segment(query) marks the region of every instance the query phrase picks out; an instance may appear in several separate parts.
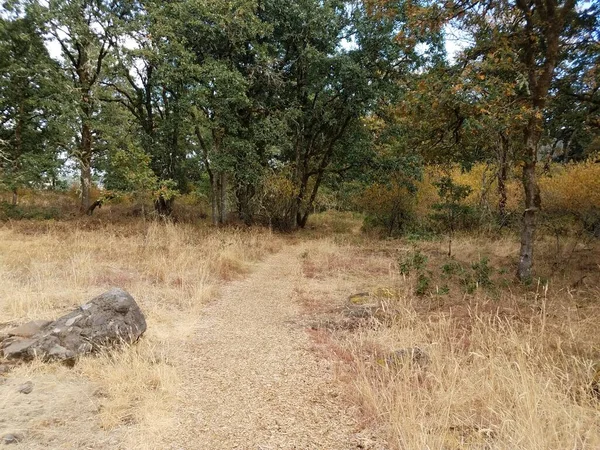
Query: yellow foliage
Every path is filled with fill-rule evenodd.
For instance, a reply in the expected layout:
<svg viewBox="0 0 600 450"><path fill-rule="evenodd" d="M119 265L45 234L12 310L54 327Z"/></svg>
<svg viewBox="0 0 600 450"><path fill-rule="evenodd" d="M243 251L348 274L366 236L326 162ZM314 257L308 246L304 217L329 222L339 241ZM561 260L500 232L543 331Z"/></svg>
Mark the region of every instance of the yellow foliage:
<svg viewBox="0 0 600 450"><path fill-rule="evenodd" d="M541 177L539 184L542 196L542 205L545 210L555 212L563 211L576 213L600 207L600 164L594 163L591 159L586 162L552 166L548 176Z"/></svg>
<svg viewBox="0 0 600 450"><path fill-rule="evenodd" d="M539 184L543 210L550 212L563 212L580 213L596 208L600 208L600 166L591 159L585 162L565 164L552 163L547 172L539 175ZM499 200L496 167L484 164L477 164L470 171L462 172L457 166L449 172L456 183L467 185L473 189L466 201L468 205L474 206L485 204L492 210L496 210ZM432 183L438 180L442 173L442 169L438 167L428 167L421 182L417 183L418 191L415 212L418 217L423 218L430 214L432 205L438 202L439 198L435 187ZM506 183L507 195L507 211L518 213L523 209L523 192L520 175L521 169L516 166L510 169Z"/></svg>
<svg viewBox="0 0 600 450"><path fill-rule="evenodd" d="M405 187L395 183L391 186L383 184L375 183L366 189L357 200L357 204L366 212L374 216L387 218L393 211L402 212L410 212L413 210L415 201L413 196Z"/></svg>
<svg viewBox="0 0 600 450"><path fill-rule="evenodd" d="M465 202L472 206L476 206L484 204L494 211L498 207L499 200L498 185L496 167L483 164L477 164L469 172L463 172L458 168L453 168L452 175L454 181L460 184L468 185L472 190ZM519 167L513 167L509 170L508 179L506 180L507 202L506 207L508 211L519 211L522 206L523 198Z"/></svg>
<svg viewBox="0 0 600 450"><path fill-rule="evenodd" d="M415 212L416 216L421 218L426 217L431 213L432 205L439 202L440 199L436 187L432 184L441 178L442 172L440 168L434 166L430 166L425 170L422 180L416 183L417 189Z"/></svg>

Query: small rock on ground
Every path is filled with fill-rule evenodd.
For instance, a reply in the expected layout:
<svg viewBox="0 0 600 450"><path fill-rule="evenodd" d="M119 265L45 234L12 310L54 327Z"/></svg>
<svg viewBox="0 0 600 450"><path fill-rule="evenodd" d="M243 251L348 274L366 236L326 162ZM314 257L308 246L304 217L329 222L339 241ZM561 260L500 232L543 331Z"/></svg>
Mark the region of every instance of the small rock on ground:
<svg viewBox="0 0 600 450"><path fill-rule="evenodd" d="M2 441L1 439L2 444L6 445L20 443L23 439L23 435L18 433L9 433L2 436Z"/></svg>
<svg viewBox="0 0 600 450"><path fill-rule="evenodd" d="M29 394L32 392L33 388L33 384L31 381L27 381L27 382L18 387L18 392L24 394Z"/></svg>
<svg viewBox="0 0 600 450"><path fill-rule="evenodd" d="M417 366L421 368L426 368L431 362L429 355L425 351L418 347L414 347L410 348L398 349L384 359L385 363L388 367L394 367L406 363Z"/></svg>

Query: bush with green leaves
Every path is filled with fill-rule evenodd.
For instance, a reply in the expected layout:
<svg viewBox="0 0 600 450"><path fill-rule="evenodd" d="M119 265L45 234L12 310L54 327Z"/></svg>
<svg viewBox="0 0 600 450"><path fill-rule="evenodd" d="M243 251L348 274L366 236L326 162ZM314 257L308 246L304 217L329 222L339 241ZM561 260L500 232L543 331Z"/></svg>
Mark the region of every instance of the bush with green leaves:
<svg viewBox="0 0 600 450"><path fill-rule="evenodd" d="M406 275L410 274L413 269L418 272L423 271L426 267L428 259L427 255L423 255L418 249L412 253L408 255L403 259L399 263L399 269L401 274Z"/></svg>
<svg viewBox="0 0 600 450"><path fill-rule="evenodd" d="M431 272L426 270L428 257L420 252L419 250L415 250L414 252L408 255L403 259L399 261L399 270L402 275L408 275L414 271L417 275L415 293L420 296L425 295L429 290L431 282Z"/></svg>
<svg viewBox="0 0 600 450"><path fill-rule="evenodd" d="M434 212L430 217L439 223L447 232L449 237L448 256L452 256L452 241L454 233L463 219L471 213L471 207L463 203L472 191L469 186L455 183L450 176L444 176L439 181L434 183L438 190L441 201L433 205Z"/></svg>

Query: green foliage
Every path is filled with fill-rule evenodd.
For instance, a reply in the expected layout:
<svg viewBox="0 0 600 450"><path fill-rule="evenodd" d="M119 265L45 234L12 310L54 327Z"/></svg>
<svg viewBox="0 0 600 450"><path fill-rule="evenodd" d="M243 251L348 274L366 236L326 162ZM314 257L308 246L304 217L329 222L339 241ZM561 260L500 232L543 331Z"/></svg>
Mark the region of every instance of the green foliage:
<svg viewBox="0 0 600 450"><path fill-rule="evenodd" d="M55 207L28 206L14 205L4 202L0 202L0 220L19 220L23 219L36 220L53 220L63 218L59 208Z"/></svg>
<svg viewBox="0 0 600 450"><path fill-rule="evenodd" d="M45 47L41 31L33 17L28 14L22 17L11 20L0 17L0 187L15 192L24 187L42 188L46 185L55 184L58 169L62 162L58 155L61 134L59 129L60 83L61 79L57 64L51 60Z"/></svg>
<svg viewBox="0 0 600 450"><path fill-rule="evenodd" d="M443 276L447 277L451 277L454 275L460 275L464 273L465 272L464 268L461 264L456 261L451 261L447 263L446 263L441 267Z"/></svg>
<svg viewBox="0 0 600 450"><path fill-rule="evenodd" d="M473 294L479 287L486 288L491 288L494 284L492 277L494 270L489 264L489 258L484 257L468 266L466 266L455 260L448 261L441 266L441 278L447 280L456 279L466 294Z"/></svg>
<svg viewBox="0 0 600 450"><path fill-rule="evenodd" d="M432 183L438 188L438 193L442 201L433 205L433 207L438 213L432 215L434 219L440 221L449 229L454 229L458 221L469 212L469 207L463 204L464 201L472 191L470 186L458 184L453 182L452 178L448 176L443 176L440 181Z"/></svg>
<svg viewBox="0 0 600 450"><path fill-rule="evenodd" d="M61 171L70 172L74 161L81 170L81 192L90 191L92 175L105 188L153 201L167 215L176 195L199 191L212 205L217 224L233 212L246 223L260 222L287 229L305 226L309 215L332 207L365 213L365 228L385 229L387 234L435 232L429 220L415 220L416 210L424 217L429 193L417 192L428 164L466 168L482 163L503 182L514 163L538 160L523 152L527 144L549 159L578 159L598 146L598 6L592 1L559 16L541 14L542 2L467 2L461 6L424 1L362 2L339 0L282 2L278 0L216 0L130 1L54 0L47 2L10 0L0 22L0 185L5 189L57 186ZM464 202L468 189L445 176L437 184L440 199L430 218L452 238L454 231L469 226L474 216ZM469 44L450 59L444 52L444 24L452 19ZM47 37L60 47L61 55L53 62L43 40ZM591 216L587 227L596 233L596 220ZM506 224L505 207L499 200L500 215ZM558 43L557 52L548 52L550 41ZM542 78L543 67L553 69ZM558 2L561 10L571 4Z"/></svg>
<svg viewBox="0 0 600 450"><path fill-rule="evenodd" d="M177 188L177 183L172 180L160 180L155 186L154 192L152 192L154 200L160 200L171 201L178 197L180 193Z"/></svg>
<svg viewBox="0 0 600 450"><path fill-rule="evenodd" d="M406 275L410 274L414 270L418 272L422 271L426 268L428 257L420 252L418 249L404 258L403 260L399 261L399 269L401 274Z"/></svg>
<svg viewBox="0 0 600 450"><path fill-rule="evenodd" d="M437 294L440 295L446 295L450 293L450 289L448 285L444 285L440 287L439 287L437 291Z"/></svg>
<svg viewBox="0 0 600 450"><path fill-rule="evenodd" d="M431 283L431 273L425 269L427 268L428 257L420 252L419 250L416 250L398 262L399 272L403 275L408 275L414 271L416 274L416 282L415 291L416 295L422 296L429 292L429 290Z"/></svg>
<svg viewBox="0 0 600 450"><path fill-rule="evenodd" d="M474 277L476 282L478 286L486 287L490 287L493 283L490 277L493 271L489 264L489 258L483 256L479 261L472 264L471 267L474 273Z"/></svg>
<svg viewBox="0 0 600 450"><path fill-rule="evenodd" d="M108 188L114 190L130 191L142 196L146 195L156 189L158 185L158 178L154 173L150 167L150 156L138 148L133 147L127 150L123 149L118 149L111 154L109 158L109 163L110 177L107 184Z"/></svg>
<svg viewBox="0 0 600 450"><path fill-rule="evenodd" d="M449 235L449 256L451 256L451 252L452 237L460 222L464 218L471 212L471 208L463 203L472 190L468 185L461 185L453 182L452 178L448 176L443 176L440 181L433 183L438 189L439 196L442 201L433 205L434 213L430 216L442 225L447 231Z"/></svg>
<svg viewBox="0 0 600 450"><path fill-rule="evenodd" d="M365 229L380 228L384 229L389 237L398 232L403 232L413 223L414 195L405 188L395 185L390 186L374 183L363 191L356 201L360 209L366 215L364 225Z"/></svg>
<svg viewBox="0 0 600 450"><path fill-rule="evenodd" d="M416 287L415 292L417 295L422 296L426 294L429 290L430 284L431 284L431 280L428 276L423 273L419 273L417 277Z"/></svg>

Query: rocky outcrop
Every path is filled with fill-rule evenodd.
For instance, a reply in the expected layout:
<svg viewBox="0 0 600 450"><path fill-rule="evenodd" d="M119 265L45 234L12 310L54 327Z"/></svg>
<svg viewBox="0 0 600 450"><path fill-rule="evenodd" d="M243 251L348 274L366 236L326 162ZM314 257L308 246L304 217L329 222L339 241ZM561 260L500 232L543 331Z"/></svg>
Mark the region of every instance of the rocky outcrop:
<svg viewBox="0 0 600 450"><path fill-rule="evenodd" d="M133 297L123 290L114 288L86 303L70 313L52 322L36 321L22 325L9 331L2 343L2 349L5 359L31 359L37 357L47 360L58 360L72 363L80 355L95 352L102 348L136 342L146 329L146 322L143 314Z"/></svg>

